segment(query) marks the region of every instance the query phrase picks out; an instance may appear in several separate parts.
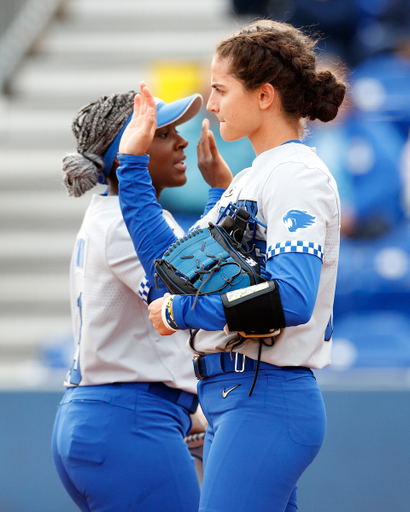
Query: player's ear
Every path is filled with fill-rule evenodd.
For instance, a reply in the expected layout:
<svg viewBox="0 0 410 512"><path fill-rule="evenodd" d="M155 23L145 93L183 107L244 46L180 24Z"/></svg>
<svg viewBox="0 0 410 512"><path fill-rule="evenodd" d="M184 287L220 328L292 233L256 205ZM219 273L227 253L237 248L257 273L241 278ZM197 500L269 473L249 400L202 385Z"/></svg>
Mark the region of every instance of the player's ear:
<svg viewBox="0 0 410 512"><path fill-rule="evenodd" d="M259 87L258 95L259 103L261 109L264 110L268 109L272 104L274 101L276 95L276 91L270 83L266 83Z"/></svg>

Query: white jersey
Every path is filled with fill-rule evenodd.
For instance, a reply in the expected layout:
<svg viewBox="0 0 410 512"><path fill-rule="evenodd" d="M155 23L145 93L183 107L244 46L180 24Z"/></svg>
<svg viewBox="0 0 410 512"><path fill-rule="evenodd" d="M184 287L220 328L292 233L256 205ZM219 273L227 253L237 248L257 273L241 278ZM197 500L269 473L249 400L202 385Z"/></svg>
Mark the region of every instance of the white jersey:
<svg viewBox="0 0 410 512"><path fill-rule="evenodd" d="M283 329L271 347L263 347L261 360L279 366L302 366L318 369L330 364L332 325L332 315L335 290L340 238L340 204L336 183L326 166L316 154L315 150L299 143L288 143L262 153L256 158L251 167L236 175L228 189L208 215L199 222L199 226L206 227L209 221L216 222L221 212L230 202L245 208L267 226L266 230L257 223L256 240L256 256L267 260L283 253L300 252L322 259L322 266L317 298L311 319L308 323ZM209 332L201 330L196 336L194 346L196 351L206 353L223 351L226 344L233 336L222 331ZM257 360L258 344L254 339L236 350ZM244 242L251 241L249 230L244 236Z"/></svg>
<svg viewBox="0 0 410 512"><path fill-rule="evenodd" d="M67 377L66 386L78 385L82 386L97 385L119 382L162 382L169 386L196 393L196 380L193 372L192 357L186 347L187 332L180 331L166 337L161 337L149 321L147 308L138 293L145 273L136 253L122 216L118 196L105 196L93 195L91 203L87 210L77 238L71 261L70 276L70 289L73 326L76 349L73 365ZM169 212L163 211L164 217L177 236L182 236L183 232Z"/></svg>

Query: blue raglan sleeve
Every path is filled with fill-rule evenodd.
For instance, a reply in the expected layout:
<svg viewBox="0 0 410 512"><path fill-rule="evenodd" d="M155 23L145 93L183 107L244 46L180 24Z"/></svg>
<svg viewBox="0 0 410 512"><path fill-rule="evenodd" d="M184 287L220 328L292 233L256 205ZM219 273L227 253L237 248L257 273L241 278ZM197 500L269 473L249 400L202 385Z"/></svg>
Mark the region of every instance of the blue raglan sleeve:
<svg viewBox="0 0 410 512"><path fill-rule="evenodd" d="M266 268L271 277L277 281L287 327L299 325L308 322L312 314L317 295L319 284L322 263L320 259L312 255L300 253L286 253L268 260ZM214 296L199 296L192 312L192 307L195 297L189 296L175 296L173 303L173 312L176 324L182 329L190 328L195 329L200 328L211 331L222 330L226 323L221 298L218 294Z"/></svg>

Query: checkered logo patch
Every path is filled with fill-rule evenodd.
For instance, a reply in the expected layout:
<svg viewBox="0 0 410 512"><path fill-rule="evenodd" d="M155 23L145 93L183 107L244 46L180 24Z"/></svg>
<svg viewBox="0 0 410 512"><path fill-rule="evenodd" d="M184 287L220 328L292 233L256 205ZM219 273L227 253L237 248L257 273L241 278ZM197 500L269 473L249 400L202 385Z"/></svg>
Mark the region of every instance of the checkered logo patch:
<svg viewBox="0 0 410 512"><path fill-rule="evenodd" d="M141 283L139 288L138 293L143 302L148 306L148 297L150 289L149 280L145 277L144 277Z"/></svg>
<svg viewBox="0 0 410 512"><path fill-rule="evenodd" d="M266 261L274 256L284 253L289 253L293 252L310 254L319 257L323 262L324 254L323 250L320 244L312 242L303 241L299 240L300 241L286 241L277 243L275 246L269 246L266 256Z"/></svg>

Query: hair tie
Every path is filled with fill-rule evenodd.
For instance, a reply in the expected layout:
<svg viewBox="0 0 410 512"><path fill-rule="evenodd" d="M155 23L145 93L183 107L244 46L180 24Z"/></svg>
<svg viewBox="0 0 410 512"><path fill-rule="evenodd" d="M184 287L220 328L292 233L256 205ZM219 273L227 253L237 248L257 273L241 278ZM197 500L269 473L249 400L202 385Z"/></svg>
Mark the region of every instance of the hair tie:
<svg viewBox="0 0 410 512"><path fill-rule="evenodd" d="M103 185L108 185L108 182L105 175L103 171L105 164L103 157L92 153L85 152L80 154L82 155L82 156L94 164L97 169L98 173L98 183L102 184Z"/></svg>
<svg viewBox="0 0 410 512"><path fill-rule="evenodd" d="M101 171L104 167L104 161L102 157L98 155L92 153L86 152L82 152L84 153L78 153L80 154L88 160L90 161L97 167L98 171Z"/></svg>

